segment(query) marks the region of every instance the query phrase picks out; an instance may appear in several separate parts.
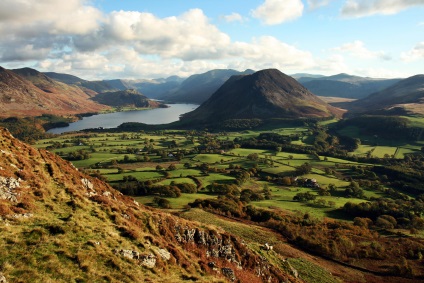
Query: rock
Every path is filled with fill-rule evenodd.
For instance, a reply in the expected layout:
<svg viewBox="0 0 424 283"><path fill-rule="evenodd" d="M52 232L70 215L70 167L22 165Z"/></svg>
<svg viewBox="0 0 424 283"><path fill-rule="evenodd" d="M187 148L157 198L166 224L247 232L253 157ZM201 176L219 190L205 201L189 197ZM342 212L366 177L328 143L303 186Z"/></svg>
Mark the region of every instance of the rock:
<svg viewBox="0 0 424 283"><path fill-rule="evenodd" d="M107 191L105 191L105 193L104 191L102 195L108 197L112 196L111 195L111 192Z"/></svg>
<svg viewBox="0 0 424 283"><path fill-rule="evenodd" d="M196 232L194 237L197 244L206 245L207 245L207 239L206 234L205 232L198 229L196 229Z"/></svg>
<svg viewBox="0 0 424 283"><path fill-rule="evenodd" d="M141 255L140 258L140 265L144 266L148 268L154 268L156 263L156 257L152 254L148 254L150 255Z"/></svg>
<svg viewBox="0 0 424 283"><path fill-rule="evenodd" d="M186 233L186 241L189 242L194 242L194 238L196 231L196 229L187 229L185 235Z"/></svg>
<svg viewBox="0 0 424 283"><path fill-rule="evenodd" d="M114 252L116 254L118 254L126 258L133 259L139 259L140 257L139 253L137 251L131 250L127 250L121 249L119 250L115 249Z"/></svg>
<svg viewBox="0 0 424 283"><path fill-rule="evenodd" d="M232 281L235 281L236 279L235 275L233 270L229 268L221 268L221 271L223 275Z"/></svg>
<svg viewBox="0 0 424 283"><path fill-rule="evenodd" d="M85 178L82 178L81 181L84 187L88 190L92 190L94 189L94 185L90 182L91 181Z"/></svg>
<svg viewBox="0 0 424 283"><path fill-rule="evenodd" d="M17 195L18 195L14 190L21 187L20 186L21 179L16 179L12 177L7 178L5 177L0 176L0 199L3 199L8 200L12 202L17 202Z"/></svg>
<svg viewBox="0 0 424 283"><path fill-rule="evenodd" d="M171 253L169 252L165 249L159 249L159 251L158 252L162 259L167 260L169 260L171 257Z"/></svg>
<svg viewBox="0 0 424 283"><path fill-rule="evenodd" d="M1 273L0 274L0 283L7 283L6 277Z"/></svg>

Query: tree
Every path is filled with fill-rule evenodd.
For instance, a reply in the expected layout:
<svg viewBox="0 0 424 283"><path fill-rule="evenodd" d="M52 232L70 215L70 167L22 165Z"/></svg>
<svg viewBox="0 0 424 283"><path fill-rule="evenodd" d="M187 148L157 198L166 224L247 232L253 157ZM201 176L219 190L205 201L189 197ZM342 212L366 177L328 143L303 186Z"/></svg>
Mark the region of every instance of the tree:
<svg viewBox="0 0 424 283"><path fill-rule="evenodd" d="M168 171L169 170L171 171L176 170L176 165L172 163L172 165L171 163L168 167Z"/></svg>
<svg viewBox="0 0 424 283"><path fill-rule="evenodd" d="M303 202L311 201L316 199L316 195L311 194L310 192L305 192L307 193L300 193L296 194L293 198L293 200Z"/></svg>
<svg viewBox="0 0 424 283"><path fill-rule="evenodd" d="M309 174L312 170L312 166L307 162L306 162L300 166L296 167L296 174L298 175L302 175Z"/></svg>
<svg viewBox="0 0 424 283"><path fill-rule="evenodd" d="M157 204L158 206L159 207L167 209L171 208L171 206L170 201L164 198L154 197L153 202Z"/></svg>
<svg viewBox="0 0 424 283"><path fill-rule="evenodd" d="M163 167L161 165L157 165L156 168L157 171L159 171L163 170Z"/></svg>

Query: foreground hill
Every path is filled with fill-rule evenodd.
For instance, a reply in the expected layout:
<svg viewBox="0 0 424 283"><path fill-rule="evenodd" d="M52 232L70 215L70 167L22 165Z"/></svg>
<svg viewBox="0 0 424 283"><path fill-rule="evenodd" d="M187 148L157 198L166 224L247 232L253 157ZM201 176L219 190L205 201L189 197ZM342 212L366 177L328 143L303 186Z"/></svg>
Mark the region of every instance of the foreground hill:
<svg viewBox="0 0 424 283"><path fill-rule="evenodd" d="M332 76L322 77L304 75L304 76L297 78L298 81L316 95L328 97L339 97L357 99L363 98L373 93L384 89L400 81L400 79L377 79L365 77L354 76L346 74L340 74Z"/></svg>
<svg viewBox="0 0 424 283"><path fill-rule="evenodd" d="M158 99L161 99L173 102L180 102L200 104L207 100L212 94L228 80L231 76L236 75L252 74L255 71L248 70L241 72L235 70L227 69L219 69L215 70L212 70L202 74L197 74L191 76L185 80L176 88L170 92L164 95L158 97Z"/></svg>
<svg viewBox="0 0 424 283"><path fill-rule="evenodd" d="M81 89L64 84L51 79L39 72L35 70L27 68L11 71L0 67L0 117L19 116L34 116L44 114L54 114L61 115L65 114L69 115L90 112L97 112L108 108L108 107L89 100L89 96Z"/></svg>
<svg viewBox="0 0 424 283"><path fill-rule="evenodd" d="M96 101L102 104L117 107L129 107L150 108L167 107L167 106L157 101L150 100L145 96L135 90L129 89L129 90L101 93L92 98L92 100Z"/></svg>
<svg viewBox="0 0 424 283"><path fill-rule="evenodd" d="M250 75L238 76L233 76L206 101L200 107L193 111L183 115L182 120L189 121L198 121L209 122L221 120L236 119L246 119L295 118L300 118L311 117L318 118L336 116L340 114L340 110L333 107L324 102L301 85L294 79L284 74L276 69L266 69Z"/></svg>
<svg viewBox="0 0 424 283"><path fill-rule="evenodd" d="M400 81L392 86L371 95L363 99L347 104L346 106L351 112L358 113L375 113L375 111L383 112L388 114L392 112L396 114L419 114L424 115L424 75L416 75Z"/></svg>
<svg viewBox="0 0 424 283"><path fill-rule="evenodd" d="M5 282L181 282L186 281L209 282L218 282L239 280L243 282L302 282L288 274L289 267L282 264L277 267L272 265L249 249L247 245L234 236L221 232L217 227L200 228L198 224L145 207L116 191L108 185L79 171L73 166L56 155L43 150L37 150L13 138L6 129L0 129L0 228L2 232L0 236L0 246L2 253L0 260L0 281Z"/></svg>

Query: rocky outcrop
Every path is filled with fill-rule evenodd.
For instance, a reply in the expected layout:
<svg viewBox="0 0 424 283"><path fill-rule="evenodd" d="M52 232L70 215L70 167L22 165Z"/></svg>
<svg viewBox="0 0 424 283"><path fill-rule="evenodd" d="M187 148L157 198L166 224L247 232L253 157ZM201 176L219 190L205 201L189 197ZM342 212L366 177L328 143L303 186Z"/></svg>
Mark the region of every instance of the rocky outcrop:
<svg viewBox="0 0 424 283"><path fill-rule="evenodd" d="M3 199L8 200L12 202L17 202L17 195L18 195L15 191L18 187L19 189L21 180L20 179L16 179L12 177L7 178L5 177L0 176L0 199Z"/></svg>

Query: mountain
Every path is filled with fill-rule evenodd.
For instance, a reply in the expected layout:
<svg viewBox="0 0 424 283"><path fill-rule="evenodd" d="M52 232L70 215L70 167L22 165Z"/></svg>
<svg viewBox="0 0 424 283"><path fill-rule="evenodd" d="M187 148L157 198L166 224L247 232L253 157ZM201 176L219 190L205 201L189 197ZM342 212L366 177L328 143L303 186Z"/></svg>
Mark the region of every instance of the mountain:
<svg viewBox="0 0 424 283"><path fill-rule="evenodd" d="M166 94L156 98L160 99L165 100L172 102L179 102L192 103L199 104L205 101L221 86L233 75L238 75L251 74L255 71L251 70L248 70L241 72L235 70L227 69L215 69L202 74L198 74L190 76L180 84L177 88Z"/></svg>
<svg viewBox="0 0 424 283"><path fill-rule="evenodd" d="M95 94L109 91L113 91L124 90L128 88L123 81L118 79L114 80L92 81L88 81L72 75L52 72L44 72L45 75L57 81L70 85L75 85L79 87L91 96L97 95Z"/></svg>
<svg viewBox="0 0 424 283"><path fill-rule="evenodd" d="M306 78L312 79L316 79L325 77L324 75L316 74L301 73L297 73L295 74L291 74L290 76L297 80L298 80L301 78L307 79Z"/></svg>
<svg viewBox="0 0 424 283"><path fill-rule="evenodd" d="M19 117L30 116L35 116L44 114L68 115L91 112L97 112L107 108L107 106L101 105L95 102L88 100L89 96L80 89L76 87L70 86L56 81L35 70L28 68L20 69L11 71L0 67L0 117L6 117L15 116Z"/></svg>
<svg viewBox="0 0 424 283"><path fill-rule="evenodd" d="M339 97L357 99L363 98L373 93L386 88L401 80L399 79L377 79L364 77L354 76L342 73L340 74L331 76L323 77L312 76L300 77L297 80L312 92L318 96L335 97Z"/></svg>
<svg viewBox="0 0 424 283"><path fill-rule="evenodd" d="M147 97L157 99L164 96L164 95L173 91L179 86L184 79L177 76L171 76L171 77L159 79L147 80L134 81L130 81L131 87L136 89L147 96Z"/></svg>
<svg viewBox="0 0 424 283"><path fill-rule="evenodd" d="M101 93L92 98L96 102L107 105L117 107L133 107L148 108L167 107L167 106L157 101L150 100L145 96L140 93L137 90L129 89L115 92L111 92Z"/></svg>
<svg viewBox="0 0 424 283"><path fill-rule="evenodd" d="M374 113L377 111L397 114L395 113L403 114L407 113L414 114L424 114L424 75L417 75L404 79L393 85L381 91L374 93L363 99L355 101L345 105L350 112L362 113L360 112Z"/></svg>
<svg viewBox="0 0 424 283"><path fill-rule="evenodd" d="M205 102L195 110L182 116L182 120L210 122L211 121L220 121L230 119L252 119L257 118L261 119L278 118L326 117L340 115L340 111L324 102L305 88L294 79L284 74L276 69L266 69L250 75L233 76L222 86Z"/></svg>
<svg viewBox="0 0 424 283"><path fill-rule="evenodd" d="M289 263L282 262L274 266L260 255L252 250L241 240L217 227L201 225L139 204L130 197L125 196L97 178L91 177L76 169L72 164L49 152L33 148L13 138L7 130L0 128L0 230L1 263L0 278L1 282L202 282L266 282L304 282L289 274Z"/></svg>

